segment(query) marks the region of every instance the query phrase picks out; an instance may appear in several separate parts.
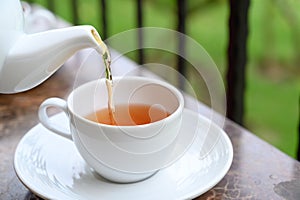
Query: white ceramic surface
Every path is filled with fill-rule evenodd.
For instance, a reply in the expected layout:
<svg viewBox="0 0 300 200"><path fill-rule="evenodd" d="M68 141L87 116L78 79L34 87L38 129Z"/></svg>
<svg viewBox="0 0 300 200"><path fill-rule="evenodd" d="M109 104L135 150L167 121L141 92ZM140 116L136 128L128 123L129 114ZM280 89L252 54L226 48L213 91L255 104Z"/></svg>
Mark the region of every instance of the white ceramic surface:
<svg viewBox="0 0 300 200"><path fill-rule="evenodd" d="M83 199L93 200L104 199L115 200L119 199L128 200L136 199L151 200L159 199L172 200L191 199L207 191L219 182L226 174L232 162L233 156L233 152L232 145L227 135L223 130L211 123L211 121L189 110L184 110L183 123L180 131L188 135L194 131L189 129L193 123L199 123L201 131L199 131L194 142L183 156L173 164L155 174L151 177L143 181L129 184L120 184L109 182L98 175L89 168L79 154L72 142L52 133L39 124L26 133L18 145L15 153L14 164L15 170L19 178L27 187L40 196L49 199L62 199L66 200ZM60 122L62 126L66 125L66 118L63 114L59 114L52 117L53 122ZM205 130L209 130L209 134L206 135Z"/></svg>

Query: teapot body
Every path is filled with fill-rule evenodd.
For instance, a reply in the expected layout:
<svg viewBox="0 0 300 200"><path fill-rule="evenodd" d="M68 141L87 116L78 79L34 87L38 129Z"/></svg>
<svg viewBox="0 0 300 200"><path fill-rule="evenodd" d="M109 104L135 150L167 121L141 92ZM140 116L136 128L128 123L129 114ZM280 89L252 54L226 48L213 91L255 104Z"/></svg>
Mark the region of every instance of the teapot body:
<svg viewBox="0 0 300 200"><path fill-rule="evenodd" d="M21 4L19 0L1 0L0 5L0 44L1 48L0 49L0 72L3 65L4 65L5 59L9 51L14 44L23 33L24 35L24 21L23 12Z"/></svg>
<svg viewBox="0 0 300 200"><path fill-rule="evenodd" d="M85 48L94 48L101 54L102 50L99 43L103 45L100 36L94 27L86 25L84 26L75 26L58 29L54 29L30 34L25 33L24 28L24 15L22 6L20 0L1 0L0 3L0 83L0 93L6 94L22 92L30 89L40 84L48 78L64 64L67 59L68 59L78 51Z"/></svg>

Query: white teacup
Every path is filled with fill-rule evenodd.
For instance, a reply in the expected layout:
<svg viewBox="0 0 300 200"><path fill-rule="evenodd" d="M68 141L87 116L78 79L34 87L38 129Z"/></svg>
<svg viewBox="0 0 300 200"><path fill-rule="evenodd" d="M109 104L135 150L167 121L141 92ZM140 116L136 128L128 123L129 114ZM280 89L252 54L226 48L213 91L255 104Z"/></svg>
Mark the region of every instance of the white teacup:
<svg viewBox="0 0 300 200"><path fill-rule="evenodd" d="M119 126L110 125L99 123L85 119L86 116L99 110L107 107L108 97L105 79L96 80L85 84L73 90L66 101L58 98L51 98L44 101L39 108L39 117L42 124L47 128L57 134L73 141L79 152L84 159L94 170L105 178L115 182L133 182L142 180L150 176L173 161L174 157L174 148L176 145L176 138L180 129L184 104L184 100L182 94L173 86L165 82L153 79L141 77L118 77L114 79L113 97L115 105L126 104L142 104L161 107L170 115L156 122L141 125ZM57 125L53 124L47 114L47 108L56 107L61 109L65 112L69 119L70 131L64 130Z"/></svg>

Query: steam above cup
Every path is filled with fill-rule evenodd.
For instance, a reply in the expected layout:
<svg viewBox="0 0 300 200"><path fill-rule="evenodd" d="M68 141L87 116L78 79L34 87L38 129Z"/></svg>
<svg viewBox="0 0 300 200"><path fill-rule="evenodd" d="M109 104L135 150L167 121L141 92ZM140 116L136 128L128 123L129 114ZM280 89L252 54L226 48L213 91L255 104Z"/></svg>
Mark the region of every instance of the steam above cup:
<svg viewBox="0 0 300 200"><path fill-rule="evenodd" d="M85 116L107 107L107 103L108 95L105 83L105 79L96 80L85 84L73 90L66 101L58 98L51 98L44 101L39 108L39 118L42 124L47 128L57 134L73 141L79 152L85 161L98 173L105 178L112 181L125 183L139 181L144 179L152 175L159 170L167 166L176 160L181 152L176 151L177 139L181 125L184 102L182 94L173 86L165 82L153 79L141 77L118 77L114 79L113 96L115 105L123 105L142 104L150 106L158 106L170 114L161 120L141 125L118 126L104 124L88 120ZM48 107L56 107L64 111L69 119L70 131L61 129L51 122L47 112Z"/></svg>

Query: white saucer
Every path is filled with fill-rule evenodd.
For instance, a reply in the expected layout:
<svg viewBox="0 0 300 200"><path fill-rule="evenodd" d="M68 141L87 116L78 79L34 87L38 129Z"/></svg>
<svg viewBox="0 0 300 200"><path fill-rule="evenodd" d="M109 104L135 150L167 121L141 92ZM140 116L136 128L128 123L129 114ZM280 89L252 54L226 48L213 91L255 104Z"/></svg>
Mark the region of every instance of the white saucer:
<svg viewBox="0 0 300 200"><path fill-rule="evenodd" d="M186 109L183 116L183 124L181 129L186 135L194 131L189 127L193 127L192 124L199 123L199 130L194 142L184 155L178 160L170 166L160 171L148 179L140 182L128 184L120 184L109 182L93 172L86 164L77 151L72 142L57 135L50 132L40 124L29 130L19 143L15 152L14 167L18 177L29 189L41 197L48 199L62 199L66 200L83 199L91 200L106 199L112 200L119 199L127 200L138 199L148 200L157 199L173 200L176 199L190 199L199 196L213 187L223 178L229 169L233 158L233 150L232 145L226 133L220 128L204 117ZM65 126L67 124L65 115L61 113L52 117L52 120L56 121Z"/></svg>

